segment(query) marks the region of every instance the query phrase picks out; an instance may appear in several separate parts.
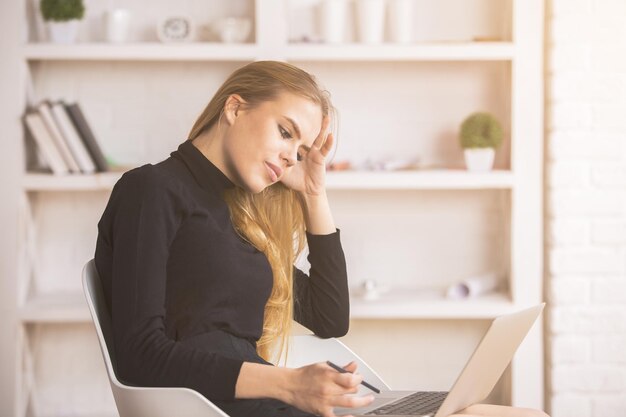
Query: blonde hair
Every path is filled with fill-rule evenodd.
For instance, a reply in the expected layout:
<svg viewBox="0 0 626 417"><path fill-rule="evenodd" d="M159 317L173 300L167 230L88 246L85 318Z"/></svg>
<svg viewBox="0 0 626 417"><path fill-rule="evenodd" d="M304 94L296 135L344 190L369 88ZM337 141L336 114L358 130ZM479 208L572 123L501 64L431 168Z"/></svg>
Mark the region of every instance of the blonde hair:
<svg viewBox="0 0 626 417"><path fill-rule="evenodd" d="M226 191L224 198L229 207L234 226L238 233L266 256L271 266L273 274L273 288L265 307L262 336L257 343L257 353L268 362L277 343L279 348L275 356L277 360L288 351L287 343L292 324L294 304L293 281L293 264L305 245L305 230L302 200L298 193L277 182L256 195L237 187ZM289 92L306 98L320 105L323 116L333 112L332 120L336 123L335 111L331 103L328 92L319 87L314 77L300 68L287 63L275 61L256 61L234 71L218 90L193 125L187 140L193 140L220 121L228 97L236 93L246 102L246 108L253 108L261 103L274 100L283 92Z"/></svg>

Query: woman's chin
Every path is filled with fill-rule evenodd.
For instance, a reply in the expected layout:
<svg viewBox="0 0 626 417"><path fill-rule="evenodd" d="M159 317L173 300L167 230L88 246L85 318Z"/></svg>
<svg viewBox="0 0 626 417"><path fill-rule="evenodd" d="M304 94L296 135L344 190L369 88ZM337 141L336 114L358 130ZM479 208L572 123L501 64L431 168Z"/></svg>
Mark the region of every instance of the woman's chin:
<svg viewBox="0 0 626 417"><path fill-rule="evenodd" d="M271 185L273 185L274 184L269 181L256 181L253 183L247 183L243 188L247 191L253 194L257 194L261 192Z"/></svg>

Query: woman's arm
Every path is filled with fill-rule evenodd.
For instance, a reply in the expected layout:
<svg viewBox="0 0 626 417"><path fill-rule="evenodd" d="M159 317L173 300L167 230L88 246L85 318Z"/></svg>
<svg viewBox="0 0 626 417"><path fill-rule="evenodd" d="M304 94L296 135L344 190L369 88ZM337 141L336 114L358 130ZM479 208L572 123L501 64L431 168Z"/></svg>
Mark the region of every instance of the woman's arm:
<svg viewBox="0 0 626 417"><path fill-rule="evenodd" d="M309 195L305 193L302 194L304 203L304 217L307 231L312 234L319 235L326 235L336 232L335 224L331 212L326 192L325 191L318 195Z"/></svg>
<svg viewBox="0 0 626 417"><path fill-rule="evenodd" d="M309 276L297 268L293 268L294 280L294 320L311 330L320 337L342 337L348 332L350 308L349 303L349 293L345 258L340 239L340 231L336 230L335 232L327 235L314 235L307 232L307 238L309 250L308 260L311 266Z"/></svg>
<svg viewBox="0 0 626 417"><path fill-rule="evenodd" d="M329 124L329 117L324 117L320 132L314 143L291 173L291 177L284 180L285 185L299 192L303 203L303 211L310 253L308 259L311 265L310 277L294 266L294 319L321 337L341 337L347 333L349 325L349 303L345 260L339 237L331 212L325 185L325 158L329 153L334 141L332 133L326 135L326 130Z"/></svg>
<svg viewBox="0 0 626 417"><path fill-rule="evenodd" d="M288 368L245 362L241 368L235 390L235 398L275 398L305 411L310 412L326 417L334 416L333 407L362 407L371 403L374 398L371 394L361 397L345 395L357 393L362 376L354 373L356 369L356 363L352 362L343 368L350 373L339 373L325 363L318 363L298 368Z"/></svg>

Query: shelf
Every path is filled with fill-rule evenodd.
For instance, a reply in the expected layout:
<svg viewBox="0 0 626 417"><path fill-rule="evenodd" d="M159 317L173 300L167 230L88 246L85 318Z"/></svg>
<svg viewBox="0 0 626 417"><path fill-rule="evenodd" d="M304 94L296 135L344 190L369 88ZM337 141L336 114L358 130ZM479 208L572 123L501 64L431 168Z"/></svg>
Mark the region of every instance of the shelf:
<svg viewBox="0 0 626 417"><path fill-rule="evenodd" d="M514 181L513 174L509 171L494 171L486 173L473 173L463 170L425 170L423 171L399 171L391 172L369 171L344 171L328 172L327 177L327 188L338 190L367 190L422 189L426 190L457 189L513 189ZM56 176L49 174L25 174L22 187L27 191L39 192L52 191L86 191L111 190L123 172L108 172L89 175L72 175Z"/></svg>
<svg viewBox="0 0 626 417"><path fill-rule="evenodd" d="M493 171L486 173L474 173L463 170L424 170L420 171L392 171L388 172L372 171L345 171L329 172L327 176L327 189L360 189L364 190L387 189L430 189L434 190L447 189L512 189L514 184L514 175L509 171Z"/></svg>
<svg viewBox="0 0 626 417"><path fill-rule="evenodd" d="M45 43L36 43L28 44L23 47L24 58L31 61L44 60L113 60L136 61L253 61L259 54L259 50L256 44L189 43L181 44L147 43L131 43L122 45L105 43L88 43L68 45Z"/></svg>
<svg viewBox="0 0 626 417"><path fill-rule="evenodd" d="M449 300L423 292L415 291L404 291L394 296L382 295L380 299L374 300L365 300L359 297L352 297L351 302L351 319L490 319L517 310L516 306L505 294L492 294L466 300ZM19 315L21 321L27 323L62 323L73 322L77 323L92 322L86 302L82 293L62 293L35 297L20 308Z"/></svg>
<svg viewBox="0 0 626 417"><path fill-rule="evenodd" d="M514 44L506 42L468 42L466 43L431 43L404 45L390 44L373 45L353 44L335 45L313 44L289 44L283 47L272 48L270 52L272 56L295 61L460 61L468 60L479 61L511 61L516 53ZM36 43L26 44L23 48L24 58L29 61L50 60L111 60L134 61L251 61L264 58L265 50L256 44L191 43L179 44L170 44L146 42L117 45L105 43L80 43L72 45L65 45L46 43Z"/></svg>
<svg viewBox="0 0 626 417"><path fill-rule="evenodd" d="M515 48L512 43L502 42L468 42L466 43L431 43L402 45L392 44L368 45L353 44L337 45L311 44L291 44L287 46L285 55L289 60L310 61L462 61L466 60L509 61L513 59L515 54Z"/></svg>
<svg viewBox="0 0 626 417"><path fill-rule="evenodd" d="M23 179L22 186L27 191L96 191L100 190L107 191L111 190L124 172L107 172L105 173L91 174L87 175L77 174L60 175L56 176L51 174L26 174Z"/></svg>
<svg viewBox="0 0 626 417"><path fill-rule="evenodd" d="M489 319L518 310L517 306L513 303L507 295L499 293L461 300L450 300L436 294L414 290L412 291L396 291L394 295L381 295L379 299L369 301L359 297L352 297L350 306L352 319Z"/></svg>
<svg viewBox="0 0 626 417"><path fill-rule="evenodd" d="M22 322L41 322L56 323L75 322L79 323L84 322L90 322L91 318L85 298L82 293L60 293L58 294L49 294L35 297L19 309L19 317Z"/></svg>

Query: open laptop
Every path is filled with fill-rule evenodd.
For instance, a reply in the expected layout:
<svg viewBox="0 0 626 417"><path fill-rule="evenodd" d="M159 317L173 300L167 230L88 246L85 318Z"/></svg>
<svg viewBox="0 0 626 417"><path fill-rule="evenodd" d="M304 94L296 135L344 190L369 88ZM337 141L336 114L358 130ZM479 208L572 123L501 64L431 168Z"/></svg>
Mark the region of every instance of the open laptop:
<svg viewBox="0 0 626 417"><path fill-rule="evenodd" d="M375 394L375 400L369 406L355 409L341 408L335 408L335 414L339 415L368 416L376 415L393 416L424 416L445 417L483 400L488 396L509 363L518 347L544 308L545 303L511 314L500 316L493 321L449 392L383 391L379 394Z"/></svg>

